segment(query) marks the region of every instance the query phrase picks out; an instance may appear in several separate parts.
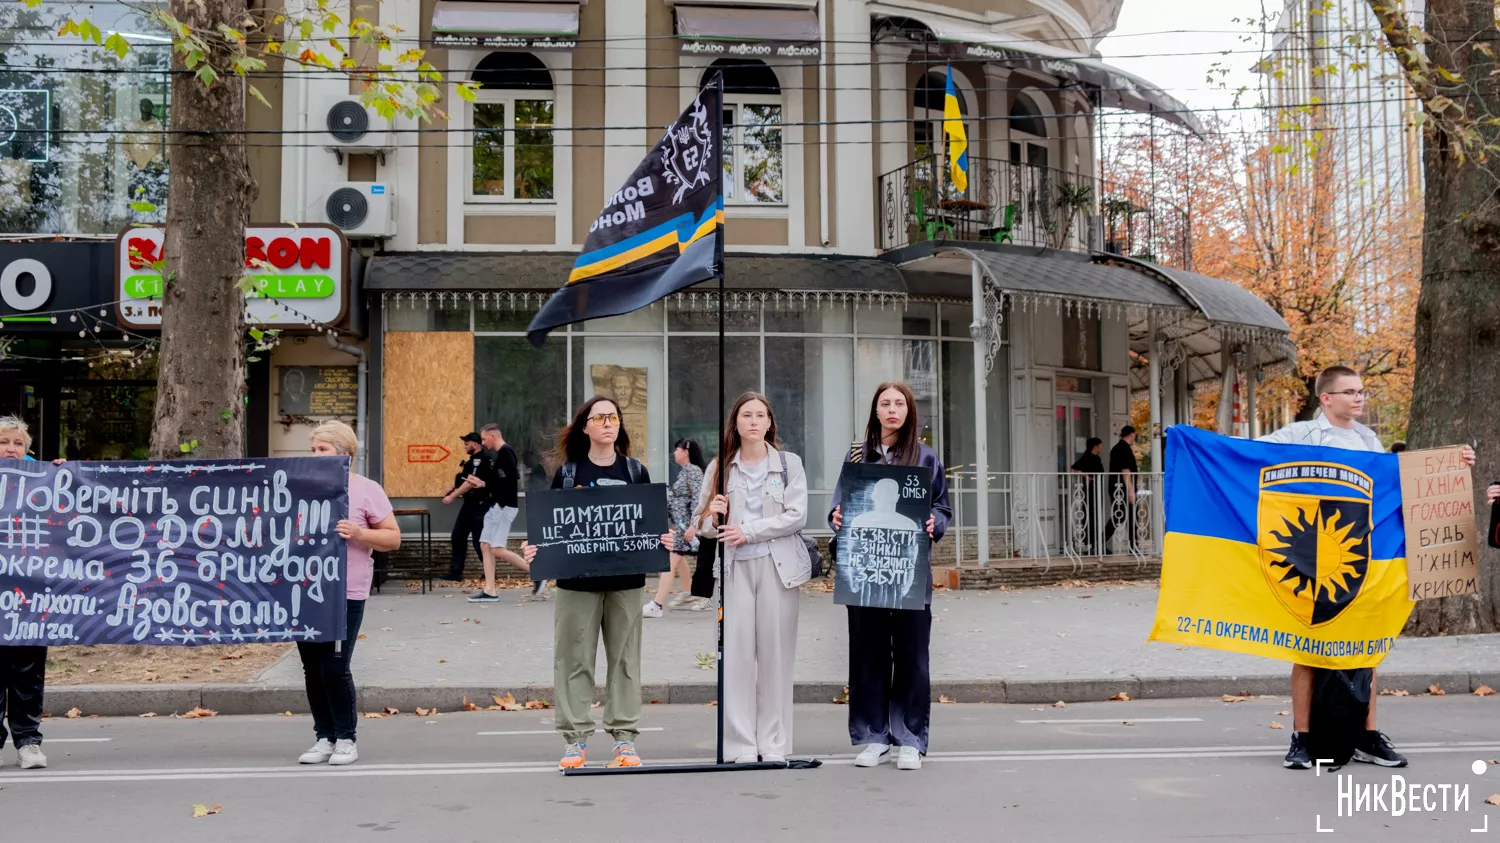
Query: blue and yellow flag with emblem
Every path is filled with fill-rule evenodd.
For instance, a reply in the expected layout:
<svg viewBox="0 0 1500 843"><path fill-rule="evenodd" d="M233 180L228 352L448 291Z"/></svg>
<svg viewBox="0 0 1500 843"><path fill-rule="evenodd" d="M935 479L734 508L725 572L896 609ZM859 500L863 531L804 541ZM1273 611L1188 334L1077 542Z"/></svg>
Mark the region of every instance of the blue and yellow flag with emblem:
<svg viewBox="0 0 1500 843"><path fill-rule="evenodd" d="M960 193L967 190L969 164L967 152L968 144L958 95L953 78L952 68L950 64L947 69L943 130L949 146L948 153L949 158L951 182Z"/></svg>
<svg viewBox="0 0 1500 843"><path fill-rule="evenodd" d="M687 287L715 277L722 271L723 175L722 151L723 99L722 79L716 78L703 88L610 200L590 228L587 239L565 285L546 302L528 328L528 338L539 347L551 329L590 319L621 315L644 307Z"/></svg>
<svg viewBox="0 0 1500 843"><path fill-rule="evenodd" d="M1398 457L1394 455L1314 446L1263 443L1225 437L1183 425L1168 430L1165 479L1165 535L1161 586L1151 639L1263 656L1316 667L1347 669L1376 666L1389 652L1415 605L1408 597Z"/></svg>

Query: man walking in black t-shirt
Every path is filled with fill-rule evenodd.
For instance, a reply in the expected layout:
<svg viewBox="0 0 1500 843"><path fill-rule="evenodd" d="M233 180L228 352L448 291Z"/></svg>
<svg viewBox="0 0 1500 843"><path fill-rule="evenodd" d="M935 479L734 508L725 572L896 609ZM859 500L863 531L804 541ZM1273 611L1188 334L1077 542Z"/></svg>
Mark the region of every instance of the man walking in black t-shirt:
<svg viewBox="0 0 1500 843"><path fill-rule="evenodd" d="M482 444L486 450L484 464L476 482L490 493L490 507L485 513L480 541L485 579L484 589L468 597L471 602L494 602L499 600L496 584L496 555L500 556L515 567L529 574L529 564L519 555L508 549L507 544L511 527L518 513L520 467L516 450L504 442L498 425L491 423L481 429ZM533 584L532 597L540 597L545 593L545 581Z"/></svg>
<svg viewBox="0 0 1500 843"><path fill-rule="evenodd" d="M455 498L462 497L463 501L451 534L451 550L450 567L444 579L455 582L461 581L467 556L467 544L471 542L476 556L482 559L483 554L480 542L484 512L488 507L488 491L464 483L468 477L476 475L483 461L481 436L475 431L460 437L467 456L460 471L455 477L454 485L443 497L444 505L451 504Z"/></svg>
<svg viewBox="0 0 1500 843"><path fill-rule="evenodd" d="M1131 553L1137 552L1135 540L1138 462L1133 447L1136 437L1136 429L1128 424L1120 429L1120 439L1111 450L1109 462L1110 482L1109 496L1106 502L1107 513L1106 548L1117 527L1123 529L1126 534L1125 545ZM1123 512L1119 509L1123 505Z"/></svg>

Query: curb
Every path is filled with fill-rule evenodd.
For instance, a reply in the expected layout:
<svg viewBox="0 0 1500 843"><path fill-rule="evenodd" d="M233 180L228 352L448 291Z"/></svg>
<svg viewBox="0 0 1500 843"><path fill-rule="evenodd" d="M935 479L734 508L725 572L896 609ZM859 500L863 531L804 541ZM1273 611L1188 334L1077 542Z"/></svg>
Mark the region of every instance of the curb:
<svg viewBox="0 0 1500 843"><path fill-rule="evenodd" d="M930 687L933 702L942 697L957 703L1047 704L1105 701L1123 692L1132 700L1199 698L1242 694L1288 696L1290 671L1271 674L1217 676L1083 677L1056 679L935 679ZM45 710L53 716L77 707L86 716L133 716L152 711L164 716L201 707L226 715L255 715L306 714L308 709L303 687L244 684L207 684L199 685L106 685L50 686L45 693ZM463 699L487 707L494 695L512 694L517 701L552 700L552 685L362 686L358 689L358 711L378 711L387 707L409 712L418 707L434 707L443 712L463 711ZM1468 694L1482 685L1500 685L1500 670L1378 674L1378 688L1421 694L1434 684L1452 694ZM643 703L705 705L717 699L717 682L649 683L642 687ZM831 703L844 692L843 682L800 682L795 685L794 702L804 704Z"/></svg>

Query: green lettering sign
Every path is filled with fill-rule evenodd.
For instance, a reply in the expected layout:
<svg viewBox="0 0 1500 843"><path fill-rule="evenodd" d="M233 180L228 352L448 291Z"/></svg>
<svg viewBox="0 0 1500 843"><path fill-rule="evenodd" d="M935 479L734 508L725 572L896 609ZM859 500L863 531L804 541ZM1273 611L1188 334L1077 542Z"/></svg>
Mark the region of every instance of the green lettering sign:
<svg viewBox="0 0 1500 843"><path fill-rule="evenodd" d="M289 299L303 299L328 298L334 294L336 287L335 280L326 275L274 275L256 274L251 276L254 286L251 297L259 297Z"/></svg>
<svg viewBox="0 0 1500 843"><path fill-rule="evenodd" d="M140 275L127 277L124 282L124 287L126 295L132 298L143 299L160 298L162 294L162 278L158 275Z"/></svg>

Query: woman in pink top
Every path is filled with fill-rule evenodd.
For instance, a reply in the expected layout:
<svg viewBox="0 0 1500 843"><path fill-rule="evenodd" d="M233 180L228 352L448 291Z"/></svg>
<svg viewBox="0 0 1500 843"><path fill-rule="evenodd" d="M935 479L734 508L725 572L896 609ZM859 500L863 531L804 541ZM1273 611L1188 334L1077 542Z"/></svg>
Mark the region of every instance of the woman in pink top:
<svg viewBox="0 0 1500 843"><path fill-rule="evenodd" d="M337 766L352 764L358 757L356 746L356 698L350 663L373 578L373 551L394 551L402 541L388 497L378 483L351 472L348 485L349 517L337 523L337 532L347 543L347 628L341 651L334 642L298 643L317 740L298 760L303 764L327 763ZM344 422L330 421L320 424L311 434L312 453L316 456L348 456L353 459L359 446L354 431Z"/></svg>

